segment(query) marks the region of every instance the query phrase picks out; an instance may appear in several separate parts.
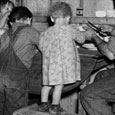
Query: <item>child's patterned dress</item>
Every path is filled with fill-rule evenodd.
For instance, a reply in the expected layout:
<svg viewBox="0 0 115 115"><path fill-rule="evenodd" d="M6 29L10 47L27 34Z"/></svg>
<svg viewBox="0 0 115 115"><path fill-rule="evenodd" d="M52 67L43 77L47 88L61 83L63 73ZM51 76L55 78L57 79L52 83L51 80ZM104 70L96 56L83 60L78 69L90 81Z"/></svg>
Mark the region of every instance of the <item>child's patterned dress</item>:
<svg viewBox="0 0 115 115"><path fill-rule="evenodd" d="M57 26L53 26L46 30L45 32L41 33L39 45L41 52L42 50L43 60L43 85L53 85L64 84L68 84L76 82L78 80L80 80L80 63L79 54L76 46L75 41L79 43L83 43L85 40L84 35L79 31L79 27L77 25L71 24L67 24L69 25Z"/></svg>

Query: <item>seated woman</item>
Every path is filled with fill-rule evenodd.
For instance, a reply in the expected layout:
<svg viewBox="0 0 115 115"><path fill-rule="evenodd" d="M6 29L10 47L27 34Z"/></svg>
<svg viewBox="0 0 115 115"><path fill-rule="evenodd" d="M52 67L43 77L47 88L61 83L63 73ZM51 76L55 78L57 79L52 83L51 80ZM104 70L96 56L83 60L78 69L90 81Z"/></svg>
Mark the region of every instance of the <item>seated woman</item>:
<svg viewBox="0 0 115 115"><path fill-rule="evenodd" d="M8 17L10 13L14 7L14 3L12 1L6 0L0 0L0 37L5 31L5 30L9 28L9 25L7 19L8 21Z"/></svg>

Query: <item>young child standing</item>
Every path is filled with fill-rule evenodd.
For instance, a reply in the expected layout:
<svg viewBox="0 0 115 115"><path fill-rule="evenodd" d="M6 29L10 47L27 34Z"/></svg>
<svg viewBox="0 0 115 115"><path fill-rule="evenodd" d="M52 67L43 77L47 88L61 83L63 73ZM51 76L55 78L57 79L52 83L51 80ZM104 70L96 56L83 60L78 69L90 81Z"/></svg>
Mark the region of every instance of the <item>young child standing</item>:
<svg viewBox="0 0 115 115"><path fill-rule="evenodd" d="M75 41L81 44L85 42L86 38L88 39L90 38L90 34L87 33L89 32L83 32L83 33L79 31L79 27L75 24L69 24L70 20L70 19L72 16L72 12L70 7L67 3L63 2L57 2L56 4L51 7L50 14L51 19L54 23L54 26L48 28L45 32L41 33L39 44L39 47L42 53L43 57L43 86L41 92L41 104L39 107L39 111L48 111L52 114L62 113L64 112L62 108L59 105L61 97L63 87L65 86L63 85L75 83L78 80L80 80L80 61L78 51L76 46ZM50 106L48 106L48 99L51 88L54 88L53 93L52 102Z"/></svg>

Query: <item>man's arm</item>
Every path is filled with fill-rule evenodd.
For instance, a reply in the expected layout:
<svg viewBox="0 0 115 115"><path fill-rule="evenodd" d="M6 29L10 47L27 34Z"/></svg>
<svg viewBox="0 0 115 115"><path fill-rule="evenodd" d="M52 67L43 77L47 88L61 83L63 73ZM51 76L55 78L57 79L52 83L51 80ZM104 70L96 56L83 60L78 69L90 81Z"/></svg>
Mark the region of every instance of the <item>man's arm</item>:
<svg viewBox="0 0 115 115"><path fill-rule="evenodd" d="M107 58L111 60L115 59L115 57L113 53L109 50L108 46L108 42L106 42L100 38L95 34L94 33L93 38L94 42L96 43L97 47L101 53L107 57Z"/></svg>

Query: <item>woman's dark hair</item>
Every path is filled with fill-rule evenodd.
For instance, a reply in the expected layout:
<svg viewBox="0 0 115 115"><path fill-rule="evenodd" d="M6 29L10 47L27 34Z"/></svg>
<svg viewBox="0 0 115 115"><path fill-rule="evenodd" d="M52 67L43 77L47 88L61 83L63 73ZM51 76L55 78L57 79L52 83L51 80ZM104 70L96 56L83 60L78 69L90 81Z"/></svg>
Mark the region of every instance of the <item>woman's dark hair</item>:
<svg viewBox="0 0 115 115"><path fill-rule="evenodd" d="M8 4L6 3L10 0L0 0L0 6L4 6L6 4Z"/></svg>
<svg viewBox="0 0 115 115"><path fill-rule="evenodd" d="M72 13L71 8L69 4L64 2L56 2L51 8L49 12L49 15L55 18L57 18L61 16L64 17L68 16L72 16Z"/></svg>
<svg viewBox="0 0 115 115"><path fill-rule="evenodd" d="M0 11L1 13L1 9L10 1L8 0L0 0Z"/></svg>
<svg viewBox="0 0 115 115"><path fill-rule="evenodd" d="M9 22L15 23L16 21L17 20L21 20L19 19L26 20L28 18L32 18L32 14L30 10L26 7L22 6L16 6L18 7L14 7L9 16Z"/></svg>

